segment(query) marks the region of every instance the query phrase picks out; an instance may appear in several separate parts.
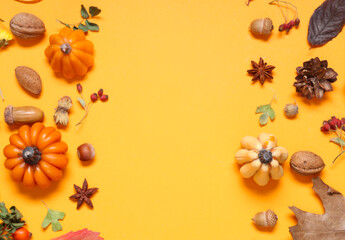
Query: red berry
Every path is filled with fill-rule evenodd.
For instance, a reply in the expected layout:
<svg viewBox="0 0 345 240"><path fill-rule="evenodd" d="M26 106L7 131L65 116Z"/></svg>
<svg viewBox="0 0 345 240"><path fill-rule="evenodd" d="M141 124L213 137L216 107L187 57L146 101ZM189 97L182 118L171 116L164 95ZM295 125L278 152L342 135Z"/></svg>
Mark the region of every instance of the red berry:
<svg viewBox="0 0 345 240"><path fill-rule="evenodd" d="M291 24L291 20L290 22L286 24L286 28L288 32L292 27L294 25Z"/></svg>
<svg viewBox="0 0 345 240"><path fill-rule="evenodd" d="M300 22L300 18L299 20L298 16L295 20L295 25L296 27L299 26Z"/></svg>
<svg viewBox="0 0 345 240"><path fill-rule="evenodd" d="M344 125L345 123L345 118L342 118L341 121L342 125Z"/></svg>
<svg viewBox="0 0 345 240"><path fill-rule="evenodd" d="M336 128L337 123L337 119L336 118L332 118L332 119L328 121L328 125L329 124L331 129L335 130Z"/></svg>
<svg viewBox="0 0 345 240"><path fill-rule="evenodd" d="M100 89L98 92L98 96L101 97L103 94L103 89Z"/></svg>
<svg viewBox="0 0 345 240"><path fill-rule="evenodd" d="M281 32L285 30L285 26L284 25L286 24L281 24L279 27L279 31Z"/></svg>
<svg viewBox="0 0 345 240"><path fill-rule="evenodd" d="M288 24L289 24L290 27L291 25L291 29L295 24L295 20L291 20Z"/></svg>
<svg viewBox="0 0 345 240"><path fill-rule="evenodd" d="M29 240L31 237L31 233L24 227L22 227L18 229L12 234L13 239L16 240Z"/></svg>
<svg viewBox="0 0 345 240"><path fill-rule="evenodd" d="M77 89L79 93L81 93L83 88L82 87L82 86L79 82L77 85Z"/></svg>
<svg viewBox="0 0 345 240"><path fill-rule="evenodd" d="M103 102L108 100L108 95L102 95L100 98L101 102L102 100Z"/></svg>
<svg viewBox="0 0 345 240"><path fill-rule="evenodd" d="M91 101L93 102L97 101L98 97L99 96L95 93L93 93L90 97Z"/></svg>
<svg viewBox="0 0 345 240"><path fill-rule="evenodd" d="M330 124L328 122L324 122L323 125L323 127L322 127L324 130L326 132L330 130Z"/></svg>
<svg viewBox="0 0 345 240"><path fill-rule="evenodd" d="M342 124L341 120L337 119L337 127L340 128L341 128Z"/></svg>

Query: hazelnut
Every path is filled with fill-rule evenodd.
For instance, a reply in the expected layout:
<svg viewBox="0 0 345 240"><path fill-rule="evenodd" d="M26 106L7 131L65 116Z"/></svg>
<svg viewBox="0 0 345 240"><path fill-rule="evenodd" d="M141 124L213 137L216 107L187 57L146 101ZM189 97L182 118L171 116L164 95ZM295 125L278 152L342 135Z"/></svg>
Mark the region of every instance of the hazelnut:
<svg viewBox="0 0 345 240"><path fill-rule="evenodd" d="M89 143L85 143L81 145L77 148L77 150L78 158L82 161L86 161L93 160L95 156L95 150L93 146Z"/></svg>

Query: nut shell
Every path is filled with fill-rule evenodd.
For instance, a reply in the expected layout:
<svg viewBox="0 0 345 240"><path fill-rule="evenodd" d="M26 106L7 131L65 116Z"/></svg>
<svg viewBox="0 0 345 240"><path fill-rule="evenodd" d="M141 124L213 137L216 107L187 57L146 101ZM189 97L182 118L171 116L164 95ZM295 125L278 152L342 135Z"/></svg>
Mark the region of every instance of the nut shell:
<svg viewBox="0 0 345 240"><path fill-rule="evenodd" d="M24 66L17 66L15 70L16 77L20 85L26 90L31 93L35 95L39 95L41 93L42 87L42 82L40 77L38 73L34 70L28 67Z"/></svg>
<svg viewBox="0 0 345 240"><path fill-rule="evenodd" d="M45 25L41 19L34 15L29 13L20 13L16 15L11 19L10 24L10 28L12 33L18 38L22 39L26 39L37 38L43 36L44 32L46 31L45 26Z"/></svg>
<svg viewBox="0 0 345 240"><path fill-rule="evenodd" d="M290 161L290 165L293 170L294 171L299 174L304 175L310 175L317 174L321 172L325 166L325 165L321 157L314 153L309 151L300 151L293 154Z"/></svg>
<svg viewBox="0 0 345 240"><path fill-rule="evenodd" d="M82 161L86 161L93 160L95 156L95 150L91 143L85 143L81 145L77 148L77 150L78 158Z"/></svg>

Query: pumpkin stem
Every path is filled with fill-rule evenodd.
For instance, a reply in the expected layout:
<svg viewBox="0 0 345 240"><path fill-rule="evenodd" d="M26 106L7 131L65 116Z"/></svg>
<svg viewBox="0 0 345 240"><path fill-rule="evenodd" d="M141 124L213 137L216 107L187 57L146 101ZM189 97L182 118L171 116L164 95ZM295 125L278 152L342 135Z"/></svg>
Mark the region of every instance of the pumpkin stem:
<svg viewBox="0 0 345 240"><path fill-rule="evenodd" d="M259 159L262 163L266 163L267 164L271 162L273 158L272 159L272 154L271 152L264 149L262 149L262 151L261 149L259 153L258 157L259 155Z"/></svg>
<svg viewBox="0 0 345 240"><path fill-rule="evenodd" d="M69 43L65 43L60 46L61 51L65 54L69 54L70 53L72 49Z"/></svg>
<svg viewBox="0 0 345 240"><path fill-rule="evenodd" d="M36 165L41 159L41 153L38 149L37 147L26 147L23 151L22 155L24 159L24 162L30 165Z"/></svg>

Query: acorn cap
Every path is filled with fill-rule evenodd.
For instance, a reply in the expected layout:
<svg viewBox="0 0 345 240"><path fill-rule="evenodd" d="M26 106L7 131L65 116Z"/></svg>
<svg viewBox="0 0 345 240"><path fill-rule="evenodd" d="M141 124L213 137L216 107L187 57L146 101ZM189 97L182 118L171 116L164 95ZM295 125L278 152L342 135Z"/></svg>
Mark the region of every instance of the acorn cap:
<svg viewBox="0 0 345 240"><path fill-rule="evenodd" d="M4 112L5 122L10 125L13 125L14 124L13 113L13 107L12 105L8 105L5 110Z"/></svg>
<svg viewBox="0 0 345 240"><path fill-rule="evenodd" d="M278 218L276 214L273 212L275 211L273 211L269 209L269 210L266 211L266 215L267 225L270 227L272 227L276 225Z"/></svg>
<svg viewBox="0 0 345 240"><path fill-rule="evenodd" d="M286 117L290 118L296 116L298 113L298 108L297 104L290 104L292 103L285 105L284 110L284 114L285 112Z"/></svg>
<svg viewBox="0 0 345 240"><path fill-rule="evenodd" d="M273 28L273 23L271 19L269 18L265 18L264 21L263 33L266 35L269 35L270 34L274 27Z"/></svg>

